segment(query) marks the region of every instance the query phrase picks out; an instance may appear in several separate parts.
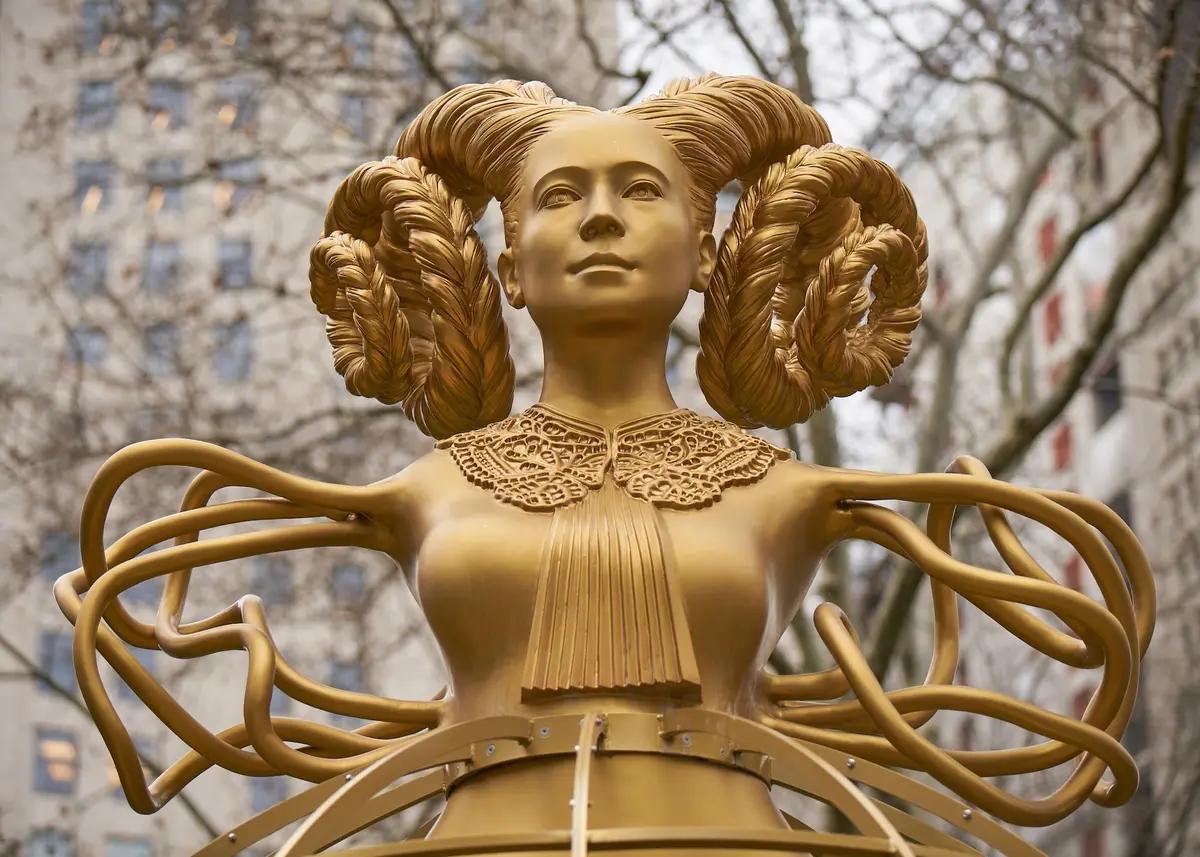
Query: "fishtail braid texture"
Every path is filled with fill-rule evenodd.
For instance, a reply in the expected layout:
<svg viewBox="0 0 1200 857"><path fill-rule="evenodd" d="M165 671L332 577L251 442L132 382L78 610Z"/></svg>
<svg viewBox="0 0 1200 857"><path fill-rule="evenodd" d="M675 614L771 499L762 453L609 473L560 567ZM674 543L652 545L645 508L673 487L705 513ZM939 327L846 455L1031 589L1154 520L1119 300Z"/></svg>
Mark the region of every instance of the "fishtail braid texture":
<svg viewBox="0 0 1200 857"><path fill-rule="evenodd" d="M712 75L672 81L657 95L616 112L651 123L672 145L690 176L693 220L701 231L713 228L716 194L732 180L745 188L721 244L701 323L697 373L706 399L724 418L741 425L781 427L804 420L834 397L886 382L909 350L926 278L924 229L908 191L892 170L861 152L834 146L823 118L790 91L760 79ZM353 393L399 403L424 432L440 438L498 420L512 407L513 374L497 286L473 226L491 197L500 200L506 244L515 242L524 161L532 145L559 121L597 111L559 98L544 83L507 81L460 86L431 102L401 134L394 158L362 166L338 188L311 260L312 299L326 316L336 367Z"/></svg>
<svg viewBox="0 0 1200 857"><path fill-rule="evenodd" d="M474 228L474 217L464 202L452 194L442 180L414 158L391 158L362 165L338 187L326 217L326 235L313 248L310 260L311 296L320 311L328 316L327 333L334 350L334 364L352 393L402 405L406 413L425 433L442 438L473 424L485 424L504 417L511 406L513 369L500 309L498 286L487 265L486 252Z"/></svg>
<svg viewBox="0 0 1200 857"><path fill-rule="evenodd" d="M740 198L722 244L706 300L697 370L706 399L725 417L742 425L783 427L804 420L831 400L886 381L908 353L912 332L920 319L920 300L927 278L925 232L908 190L890 168L860 151L827 144L818 147L802 146L781 161L771 164Z"/></svg>

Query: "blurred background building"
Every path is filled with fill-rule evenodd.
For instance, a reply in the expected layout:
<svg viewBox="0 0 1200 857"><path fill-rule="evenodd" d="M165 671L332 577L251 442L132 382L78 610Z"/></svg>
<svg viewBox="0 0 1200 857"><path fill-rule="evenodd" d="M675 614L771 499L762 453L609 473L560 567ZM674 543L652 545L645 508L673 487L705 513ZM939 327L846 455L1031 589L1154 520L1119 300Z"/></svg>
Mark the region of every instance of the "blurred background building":
<svg viewBox="0 0 1200 857"><path fill-rule="evenodd" d="M154 436L197 436L315 479L364 483L397 471L429 445L397 410L351 399L332 370L320 320L307 297L307 253L335 184L358 163L386 155L407 119L433 96L464 80L545 79L562 96L604 107L639 99L676 75L749 72L775 81L817 104L840 142L865 146L901 169L930 227L931 262L925 321L910 359L889 388L852 398L781 438L808 461L894 471L941 470L961 451L979 455L999 478L1080 492L1108 502L1133 526L1150 552L1162 595L1160 624L1129 742L1144 770L1140 797L1120 812L1085 811L1031 837L1055 857L1200 854L1191 808L1200 796L1200 745L1191 713L1200 694L1195 664L1200 511L1200 300L1196 203L1185 191L1195 169L1198 7L1185 1L1076 4L842 2L574 2L570 0L282 2L10 0L0 6L0 225L9 242L0 276L0 705L0 750L9 761L0 789L0 854L140 856L184 853L301 786L282 778L247 780L211 772L155 817L138 817L123 803L104 748L75 695L68 626L49 601L49 583L78 564L77 521L84 487L106 456L124 444ZM250 590L263 597L283 652L306 673L339 686L419 699L440 689L440 659L397 570L364 552L333 550L200 570L193 589L214 608ZM857 546L833 552L812 595L840 602L861 629L872 664L892 687L922 679L930 634L920 578L895 560ZM965 609L961 682L999 689L1078 716L1097 678L1031 653L977 611ZM238 722L243 659L230 656L198 664L145 653L145 662L209 725ZM188 473L146 475L123 491L110 538L177 505ZM1034 735L947 713L929 725L942 745L979 749L1035 741ZM178 757L181 745L107 673L151 770ZM679 321L669 369L680 403L705 410L692 378L698 302ZM1062 581L1097 596L1077 557L1045 531L1020 530L1041 562ZM811 670L828 664L803 612L771 661L780 670ZM536 336L511 312L520 408L537 395ZM976 520L965 514L955 540L968 558L995 564ZM1017 783L1031 794L1049 793L1064 771ZM156 591L133 591L139 616L150 618ZM481 227L496 251L494 218Z"/></svg>

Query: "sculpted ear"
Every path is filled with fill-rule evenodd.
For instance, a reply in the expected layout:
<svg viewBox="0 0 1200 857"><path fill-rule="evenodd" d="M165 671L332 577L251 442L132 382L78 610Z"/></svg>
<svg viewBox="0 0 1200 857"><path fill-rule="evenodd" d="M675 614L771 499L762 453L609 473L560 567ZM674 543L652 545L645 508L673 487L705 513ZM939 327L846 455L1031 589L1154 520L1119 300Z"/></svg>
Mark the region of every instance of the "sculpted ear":
<svg viewBox="0 0 1200 857"><path fill-rule="evenodd" d="M515 309L522 309L526 304L516 276L516 267L511 248L507 247L499 255L497 261L497 267L501 284L510 305Z"/></svg>
<svg viewBox="0 0 1200 857"><path fill-rule="evenodd" d="M694 292L706 292L714 270L716 258L716 241L711 232L702 232L698 250L699 260L696 274L691 287Z"/></svg>

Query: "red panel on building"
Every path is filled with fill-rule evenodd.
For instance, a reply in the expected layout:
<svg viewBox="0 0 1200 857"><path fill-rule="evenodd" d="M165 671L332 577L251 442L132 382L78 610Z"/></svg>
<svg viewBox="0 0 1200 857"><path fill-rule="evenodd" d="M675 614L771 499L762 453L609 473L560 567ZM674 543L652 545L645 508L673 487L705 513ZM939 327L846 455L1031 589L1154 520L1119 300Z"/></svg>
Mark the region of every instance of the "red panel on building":
<svg viewBox="0 0 1200 857"><path fill-rule="evenodd" d="M1055 293L1044 302L1042 312L1042 326L1045 345L1052 345L1058 340L1062 333L1063 321L1062 307L1063 299L1061 293Z"/></svg>
<svg viewBox="0 0 1200 857"><path fill-rule="evenodd" d="M1058 427L1053 436L1052 445L1053 466L1056 471L1063 471L1069 467L1073 458L1073 433L1070 423L1064 423Z"/></svg>

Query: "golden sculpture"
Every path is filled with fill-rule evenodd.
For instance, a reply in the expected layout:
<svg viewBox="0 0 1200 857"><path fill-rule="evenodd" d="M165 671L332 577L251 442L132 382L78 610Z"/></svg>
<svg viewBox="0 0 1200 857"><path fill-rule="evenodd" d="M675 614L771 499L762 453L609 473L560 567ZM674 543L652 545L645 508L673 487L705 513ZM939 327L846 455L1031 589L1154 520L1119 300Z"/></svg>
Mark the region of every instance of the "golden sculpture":
<svg viewBox="0 0 1200 857"><path fill-rule="evenodd" d="M864 153L832 145L822 118L788 91L756 79L711 76L676 83L642 104L606 113L564 102L539 82L461 86L430 103L401 136L394 157L362 166L339 186L311 260L312 299L327 317L335 364L351 392L401 405L437 447L392 478L362 487L303 480L200 441L157 439L118 452L97 473L82 508L82 568L59 579L54 595L76 629L74 655L81 691L109 747L132 808L151 813L212 764L249 776L285 774L318 784L251 819L198 853L233 854L307 815L277 855L308 855L429 796L447 794L446 808L425 839L346 850L349 855L658 852L944 855L981 853L928 821L864 794L865 783L1010 856L1040 853L991 817L1022 826L1054 823L1089 800L1114 807L1133 796L1138 771L1119 739L1128 723L1154 618L1154 587L1143 552L1128 527L1106 506L1070 493L1019 488L994 481L975 459L959 458L947 474L898 476L810 467L742 429L800 422L833 398L886 382L908 351L926 279L925 232L909 193L891 169ZM200 622L180 622L193 568L242 557L332 544L384 551L402 565L446 657L449 695L420 703L336 690L300 675L273 646L263 602L251 595ZM843 539L867 539L911 560L929 575L935 621L932 662L923 685L885 692L868 667L845 615L829 603L816 610L816 628L838 666L823 673L782 677L764 671L766 659L797 610L824 552ZM960 594L1036 650L1070 666L1104 672L1081 721L1000 694L954 685ZM214 734L197 722L140 666L126 645L188 658L243 648L249 655L243 723ZM135 472L166 465L200 468L177 514L141 526L106 548L102 529L115 492ZM98 652L192 751L147 784L129 736L100 681ZM725 422L677 408L664 377L668 329L691 289L706 292L698 370L703 393ZM916 730L943 708L1002 719L1046 738L1035 746L979 751L941 750ZM510 418L513 378L499 295L528 310L542 336L545 370L540 403ZM1006 511L1041 522L1068 541L1091 569L1104 604L1054 582L1017 540ZM951 522L957 507L975 506L1011 574L971 566L951 556ZM774 783L838 808L857 833L821 833L780 812L771 800ZM1070 763L1075 769L1048 798L1025 800L989 781ZM273 688L316 708L371 721L355 731L268 713ZM490 197L501 201L506 241L494 280L473 225ZM168 580L153 625L132 618L118 597L133 585L160 575ZM719 250L711 233L716 191L736 179L744 189ZM212 526L306 518L323 521L198 540ZM928 503L926 531L871 500ZM227 486L258 489L267 497L209 504ZM957 798L906 777L891 768L927 772ZM1071 633L1041 620L1025 606L1052 612Z"/></svg>

